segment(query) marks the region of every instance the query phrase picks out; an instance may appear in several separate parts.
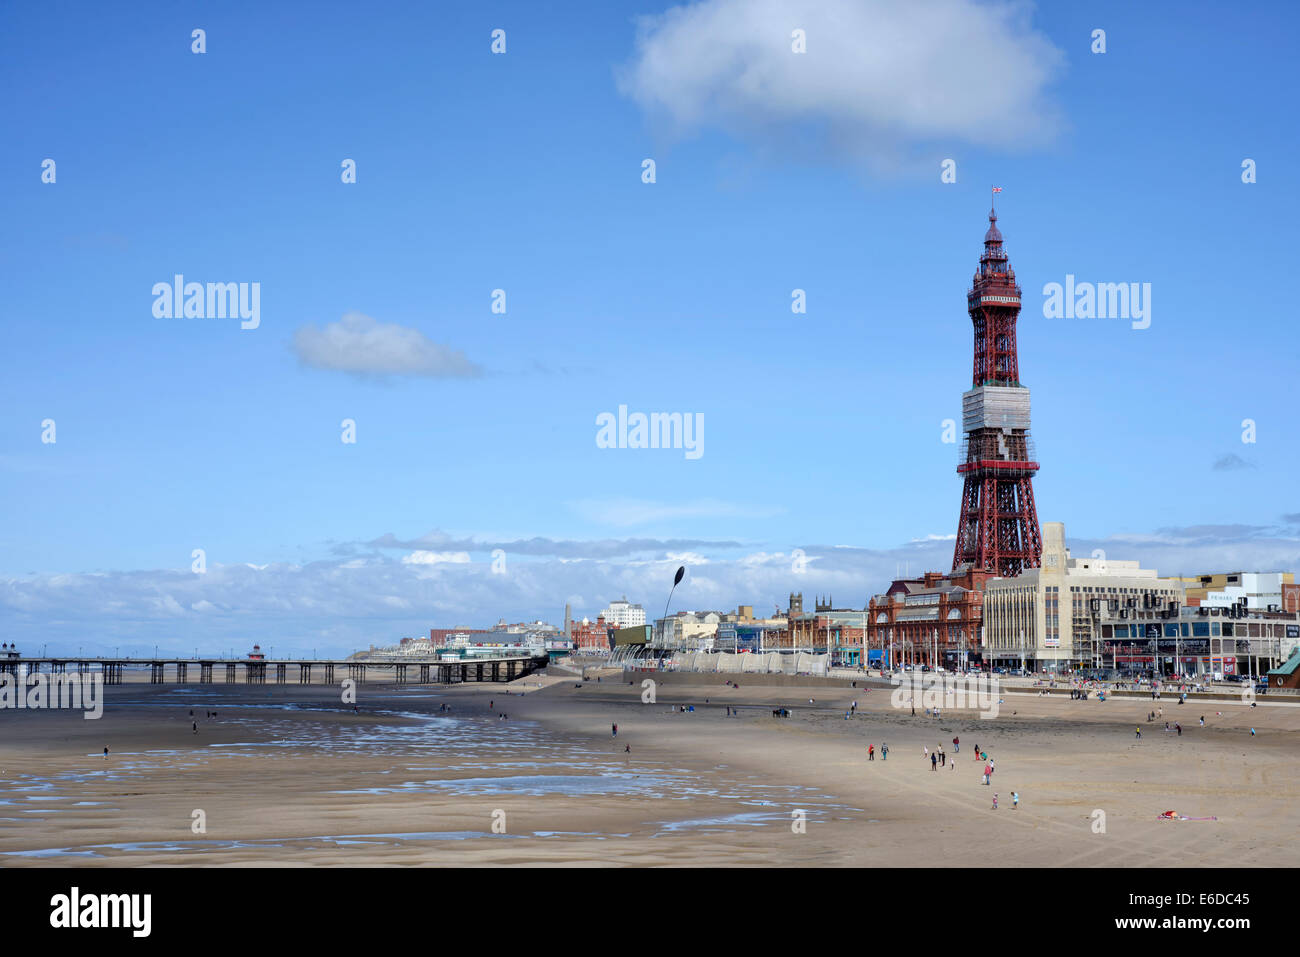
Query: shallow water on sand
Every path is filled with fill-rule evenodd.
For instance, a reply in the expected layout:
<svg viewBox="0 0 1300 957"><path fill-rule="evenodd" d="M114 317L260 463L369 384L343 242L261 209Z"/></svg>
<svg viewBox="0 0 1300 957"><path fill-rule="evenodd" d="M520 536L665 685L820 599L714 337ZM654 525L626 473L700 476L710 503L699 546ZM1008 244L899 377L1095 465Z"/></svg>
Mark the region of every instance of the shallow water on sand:
<svg viewBox="0 0 1300 957"><path fill-rule="evenodd" d="M762 827L789 827L792 811L801 810L811 822L861 813L818 789L734 779L723 764L703 772L661 765L633 766L525 720L503 720L455 700L450 713L436 711L437 694L368 694L362 721L339 721L334 715L355 713L350 705L312 702L254 701L236 691L181 689L149 694L126 694L112 702L114 708L174 707L188 731L188 709L197 697L206 699L193 717L201 725L194 749L155 749L87 755L86 770L54 774L16 773L0 780L0 804L26 822L75 809L98 816L120 814L118 801L82 801L87 783L123 789L209 766L218 759L284 753L288 756L386 756L393 760L386 770L357 770L353 776L376 776L374 786L330 789L326 794L375 796L419 794L457 796L646 798L682 802L701 798L736 806L735 812L692 817L684 804L662 804L647 822L654 836L686 832L736 832ZM106 852L198 852L206 849L273 850L288 846L306 851L356 845L400 845L407 842L444 842L499 837L559 837L614 838L628 835L589 827L580 831L552 830L510 835L471 831L353 834L258 839L130 842L0 852L5 857L104 857ZM217 727L235 742L203 743L203 732ZM674 820L672 807L680 807L684 819ZM411 706L431 708L430 712L408 710ZM312 717L331 712L330 721Z"/></svg>

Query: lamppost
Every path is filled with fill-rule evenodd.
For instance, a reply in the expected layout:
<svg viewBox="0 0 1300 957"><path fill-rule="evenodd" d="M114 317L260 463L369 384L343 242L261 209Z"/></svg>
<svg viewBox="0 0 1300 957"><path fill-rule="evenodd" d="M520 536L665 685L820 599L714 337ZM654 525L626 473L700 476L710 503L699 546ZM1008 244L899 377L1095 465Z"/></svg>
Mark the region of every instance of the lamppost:
<svg viewBox="0 0 1300 957"><path fill-rule="evenodd" d="M861 652L859 664L861 668L865 671L867 666L868 660L866 617L865 609L862 617L861 640Z"/></svg>

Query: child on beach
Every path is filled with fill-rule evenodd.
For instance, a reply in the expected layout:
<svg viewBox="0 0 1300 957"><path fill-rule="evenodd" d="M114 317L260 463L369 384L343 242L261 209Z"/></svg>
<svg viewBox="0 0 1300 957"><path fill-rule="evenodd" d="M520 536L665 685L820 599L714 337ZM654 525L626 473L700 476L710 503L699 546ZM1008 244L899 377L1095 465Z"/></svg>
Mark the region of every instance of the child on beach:
<svg viewBox="0 0 1300 957"><path fill-rule="evenodd" d="M1017 792L1013 791L1011 794L1013 802L1013 810L1018 809L1019 797Z"/></svg>
<svg viewBox="0 0 1300 957"><path fill-rule="evenodd" d="M998 809L998 796L996 792L993 796L992 807L993 811Z"/></svg>

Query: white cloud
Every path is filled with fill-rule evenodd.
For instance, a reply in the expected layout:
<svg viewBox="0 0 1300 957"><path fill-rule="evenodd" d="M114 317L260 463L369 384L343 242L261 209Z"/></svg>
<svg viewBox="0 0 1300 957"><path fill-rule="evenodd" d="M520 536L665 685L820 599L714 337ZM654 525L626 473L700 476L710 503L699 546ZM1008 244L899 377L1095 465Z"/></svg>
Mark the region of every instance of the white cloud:
<svg viewBox="0 0 1300 957"><path fill-rule="evenodd" d="M709 563L709 559L701 554L690 552L668 552L666 557L672 561L681 563L685 565L700 565Z"/></svg>
<svg viewBox="0 0 1300 957"><path fill-rule="evenodd" d="M1063 53L1029 23L1032 7L1022 2L951 0L702 0L639 20L634 59L618 73L619 88L675 136L711 126L779 149L831 150L878 165L894 165L921 144L950 147L955 142L1016 148L1049 142L1060 129L1059 111L1045 89L1063 65ZM795 28L805 30L807 53L793 54L791 34Z"/></svg>
<svg viewBox="0 0 1300 957"><path fill-rule="evenodd" d="M438 552L423 550L417 550L401 558L403 564L427 565L432 564L455 563L469 563L471 559L470 555L465 551L453 552Z"/></svg>
<svg viewBox="0 0 1300 957"><path fill-rule="evenodd" d="M482 370L459 351L432 341L419 330L391 323L381 323L369 316L353 312L345 315L337 322L322 327L302 326L293 335L293 350L303 364L311 367L368 376L421 376L439 378L480 376Z"/></svg>

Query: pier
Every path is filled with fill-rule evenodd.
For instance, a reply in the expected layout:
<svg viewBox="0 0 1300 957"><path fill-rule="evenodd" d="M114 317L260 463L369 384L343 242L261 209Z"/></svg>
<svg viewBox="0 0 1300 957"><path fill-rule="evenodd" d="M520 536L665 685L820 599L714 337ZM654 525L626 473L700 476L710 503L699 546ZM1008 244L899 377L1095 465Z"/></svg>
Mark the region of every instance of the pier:
<svg viewBox="0 0 1300 957"><path fill-rule="evenodd" d="M47 657L0 657L0 674L11 674L18 678L38 674L102 674L104 685L122 685L126 671L148 672L150 684L236 684L267 685L269 673L273 684L323 685L338 685L345 677L359 684L374 682L401 685L451 684L512 681L548 667L548 658L523 656L450 660L428 658L394 659L255 659L160 657L153 658ZM224 680L218 683L213 675L222 673Z"/></svg>

